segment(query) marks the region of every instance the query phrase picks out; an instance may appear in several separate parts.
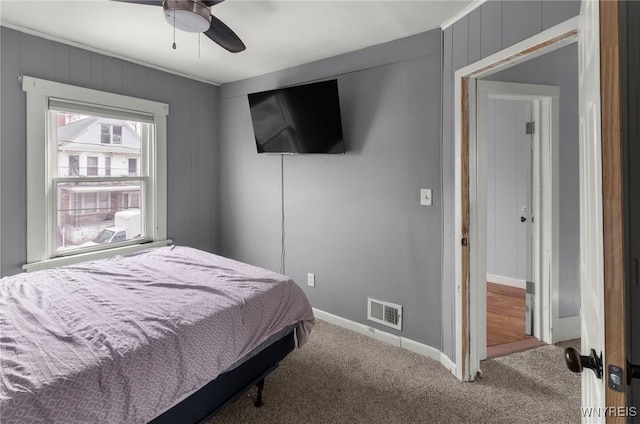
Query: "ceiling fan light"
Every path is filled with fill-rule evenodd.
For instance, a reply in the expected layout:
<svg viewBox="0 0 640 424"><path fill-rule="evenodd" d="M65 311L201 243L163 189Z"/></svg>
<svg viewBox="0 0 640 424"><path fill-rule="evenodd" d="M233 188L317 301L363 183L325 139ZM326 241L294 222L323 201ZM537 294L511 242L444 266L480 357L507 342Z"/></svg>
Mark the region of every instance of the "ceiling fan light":
<svg viewBox="0 0 640 424"><path fill-rule="evenodd" d="M173 0L167 0L163 2L164 15L166 20L169 24L182 31L197 33L204 32L209 29L211 17L208 8L203 4L197 1Z"/></svg>
<svg viewBox="0 0 640 424"><path fill-rule="evenodd" d="M166 13L165 17L168 23L173 26L174 24L174 14L175 16L175 27L180 30L188 32L198 33L203 32L209 29L210 21L194 12L181 10L171 10Z"/></svg>

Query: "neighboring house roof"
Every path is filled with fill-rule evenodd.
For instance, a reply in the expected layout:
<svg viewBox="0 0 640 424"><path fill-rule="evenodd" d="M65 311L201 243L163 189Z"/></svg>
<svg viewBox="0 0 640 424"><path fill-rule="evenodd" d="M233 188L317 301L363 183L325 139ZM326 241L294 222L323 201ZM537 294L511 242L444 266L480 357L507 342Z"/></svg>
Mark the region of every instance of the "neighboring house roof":
<svg viewBox="0 0 640 424"><path fill-rule="evenodd" d="M90 128L94 124L98 123L98 118L94 117L88 117L65 125L58 128L58 143L60 144L64 142L70 142L76 139L80 135Z"/></svg>
<svg viewBox="0 0 640 424"><path fill-rule="evenodd" d="M138 148L121 145L111 144L102 144L98 138L95 142L89 143L85 141L81 142L75 142L79 137L95 125L99 125L103 123L113 124L116 123L127 129L127 131L139 139L139 137L126 121L116 120L107 118L87 117L60 127L59 126L57 131L58 139L58 150L62 152L105 153L118 153L125 154L140 155L140 149Z"/></svg>

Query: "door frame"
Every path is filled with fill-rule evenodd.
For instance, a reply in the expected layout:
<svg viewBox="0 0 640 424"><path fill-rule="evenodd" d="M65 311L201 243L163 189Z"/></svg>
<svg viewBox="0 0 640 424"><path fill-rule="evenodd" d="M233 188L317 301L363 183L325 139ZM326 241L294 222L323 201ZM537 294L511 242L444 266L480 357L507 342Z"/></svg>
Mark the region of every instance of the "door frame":
<svg viewBox="0 0 640 424"><path fill-rule="evenodd" d="M478 337L478 323L475 318L478 314L477 302L470 301L479 297L479 288L473 285L470 279L470 268L474 265L469 244L480 243L472 232L477 231L470 213L470 193L472 180L468 177L477 170L471 168L470 158L471 152L471 139L475 140L476 116L471 110L470 105L476 105L475 80L563 47L577 40L579 18L575 17L481 60L456 71L454 78L454 128L455 132L454 155L454 244L456 318L456 373L458 378L465 381L472 381L480 371L480 359L477 348L472 348L472 337Z"/></svg>
<svg viewBox="0 0 640 424"><path fill-rule="evenodd" d="M618 0L599 1L599 28L590 28L599 34L600 46L601 87L602 181L602 196L603 234L592 234L602 239L604 266L604 360L605 380L609 365L616 365L622 369L622 375L626 375L625 316L624 200L623 193L622 121L622 100L620 80L621 55L620 6ZM456 375L463 380L473 380L479 370L478 364L470 362L469 349L469 255L468 243L459 243L469 236L469 191L468 180L469 128L475 126L474 117L468 114L468 104L475 101L474 94L468 87L470 78L479 78L483 73L506 64L514 64L537 56L560 47L577 36L580 20L576 17L456 72L454 80L455 124L455 144L454 148L455 174L455 233L456 349ZM616 392L603 382L605 389L605 405L589 405L594 407L626 408L626 392ZM625 422L625 417L606 417L607 422Z"/></svg>
<svg viewBox="0 0 640 424"><path fill-rule="evenodd" d="M601 92L602 181L604 271L604 333L605 347L603 368L607 379L609 365L614 365L620 368L624 377L627 369L626 355L625 276L625 250L623 150L622 128L623 122L621 61L624 55L621 46L620 0L599 1ZM615 391L605 382L605 402L607 407L624 409L627 405L626 391ZM606 416L606 423L625 423L627 419L623 416Z"/></svg>
<svg viewBox="0 0 640 424"><path fill-rule="evenodd" d="M559 105L560 89L556 86L489 81L470 78L470 87L476 86L476 102L469 103L469 116L477 116L475 133L471 128L469 140L470 149L469 168L474 178L469 180L470 239L475 241L469 244L470 264L469 274L470 286L470 321L477 324L471 326L469 347L471 358L478 356L478 361L486 358L486 333L487 315L486 308L487 204L487 152L488 136L487 123L489 99L499 99L525 101L532 104L532 118L536 125L530 150L532 165L527 177L530 182L531 199L527 216L536 218L533 224L529 218L528 225L532 231L532 240L527 240L533 257L527 257L527 264L533 266L527 280L535 283L533 316L534 326L533 336L547 343L552 343L558 336L553 330L559 326L559 126ZM574 338L579 337L579 320L578 325Z"/></svg>

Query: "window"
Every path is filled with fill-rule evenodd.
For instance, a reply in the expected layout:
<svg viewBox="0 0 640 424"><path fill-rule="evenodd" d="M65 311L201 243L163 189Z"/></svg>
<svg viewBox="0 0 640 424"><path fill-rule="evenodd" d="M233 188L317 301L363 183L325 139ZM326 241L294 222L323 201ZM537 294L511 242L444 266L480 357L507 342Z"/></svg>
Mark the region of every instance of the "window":
<svg viewBox="0 0 640 424"><path fill-rule="evenodd" d="M138 193L124 193L122 199L122 204L126 206L128 208L139 208L140 206L140 197Z"/></svg>
<svg viewBox="0 0 640 424"><path fill-rule="evenodd" d="M110 126L107 124L101 124L101 143L104 144L109 144L111 143L111 139Z"/></svg>
<svg viewBox="0 0 640 424"><path fill-rule="evenodd" d="M129 158L128 161L128 171L129 175L137 175L137 159L135 158Z"/></svg>
<svg viewBox="0 0 640 424"><path fill-rule="evenodd" d="M69 155L68 158L68 175L71 176L78 176L79 174L79 156L77 155Z"/></svg>
<svg viewBox="0 0 640 424"><path fill-rule="evenodd" d="M100 140L101 144L122 144L122 126L118 125L107 124L103 123L100 127L101 127L101 138Z"/></svg>
<svg viewBox="0 0 640 424"><path fill-rule="evenodd" d="M101 212L108 212L112 211L112 208L110 202L110 196L111 192L98 192L98 211Z"/></svg>
<svg viewBox="0 0 640 424"><path fill-rule="evenodd" d="M27 263L25 267L28 271L110 255L168 243L166 239L166 125L167 105L155 102L37 79L25 76L23 80L23 89L27 94ZM118 227L115 232L119 236L104 244L88 243L106 230ZM126 228L131 222L135 222L135 229ZM122 138L127 133L126 145Z"/></svg>
<svg viewBox="0 0 640 424"><path fill-rule="evenodd" d="M83 201L82 212L83 214L95 212L97 207L97 192L90 192L88 193L83 193L81 194Z"/></svg>
<svg viewBox="0 0 640 424"><path fill-rule="evenodd" d="M115 144L122 144L122 126L112 126L112 143Z"/></svg>
<svg viewBox="0 0 640 424"><path fill-rule="evenodd" d="M96 156L88 156L87 159L87 170L86 175L89 176L97 176L98 174L98 157Z"/></svg>
<svg viewBox="0 0 640 424"><path fill-rule="evenodd" d="M112 242L126 241L126 232L124 231L120 231L116 233L112 240Z"/></svg>

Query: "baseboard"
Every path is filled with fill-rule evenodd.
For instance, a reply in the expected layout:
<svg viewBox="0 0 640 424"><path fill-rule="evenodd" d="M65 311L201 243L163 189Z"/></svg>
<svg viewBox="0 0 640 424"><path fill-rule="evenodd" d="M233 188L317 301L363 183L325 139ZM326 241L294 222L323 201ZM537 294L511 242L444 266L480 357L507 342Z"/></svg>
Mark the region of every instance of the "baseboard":
<svg viewBox="0 0 640 424"><path fill-rule="evenodd" d="M455 377L456 375L456 365L445 353L441 353L440 361L444 367L448 369Z"/></svg>
<svg viewBox="0 0 640 424"><path fill-rule="evenodd" d="M515 279L513 278L507 277L491 274L487 274L487 281L494 283L517 288L526 289L526 280Z"/></svg>
<svg viewBox="0 0 640 424"><path fill-rule="evenodd" d="M422 343L400 336L395 335L381 330L340 317L315 308L313 308L314 316L319 319L347 329L373 338L382 342L414 352L439 362L455 375L456 371L455 363L443 353L437 349Z"/></svg>
<svg viewBox="0 0 640 424"><path fill-rule="evenodd" d="M581 337L581 322L579 314L578 316L572 316L559 318L556 324L553 328L552 333L552 337L553 343L576 339Z"/></svg>

